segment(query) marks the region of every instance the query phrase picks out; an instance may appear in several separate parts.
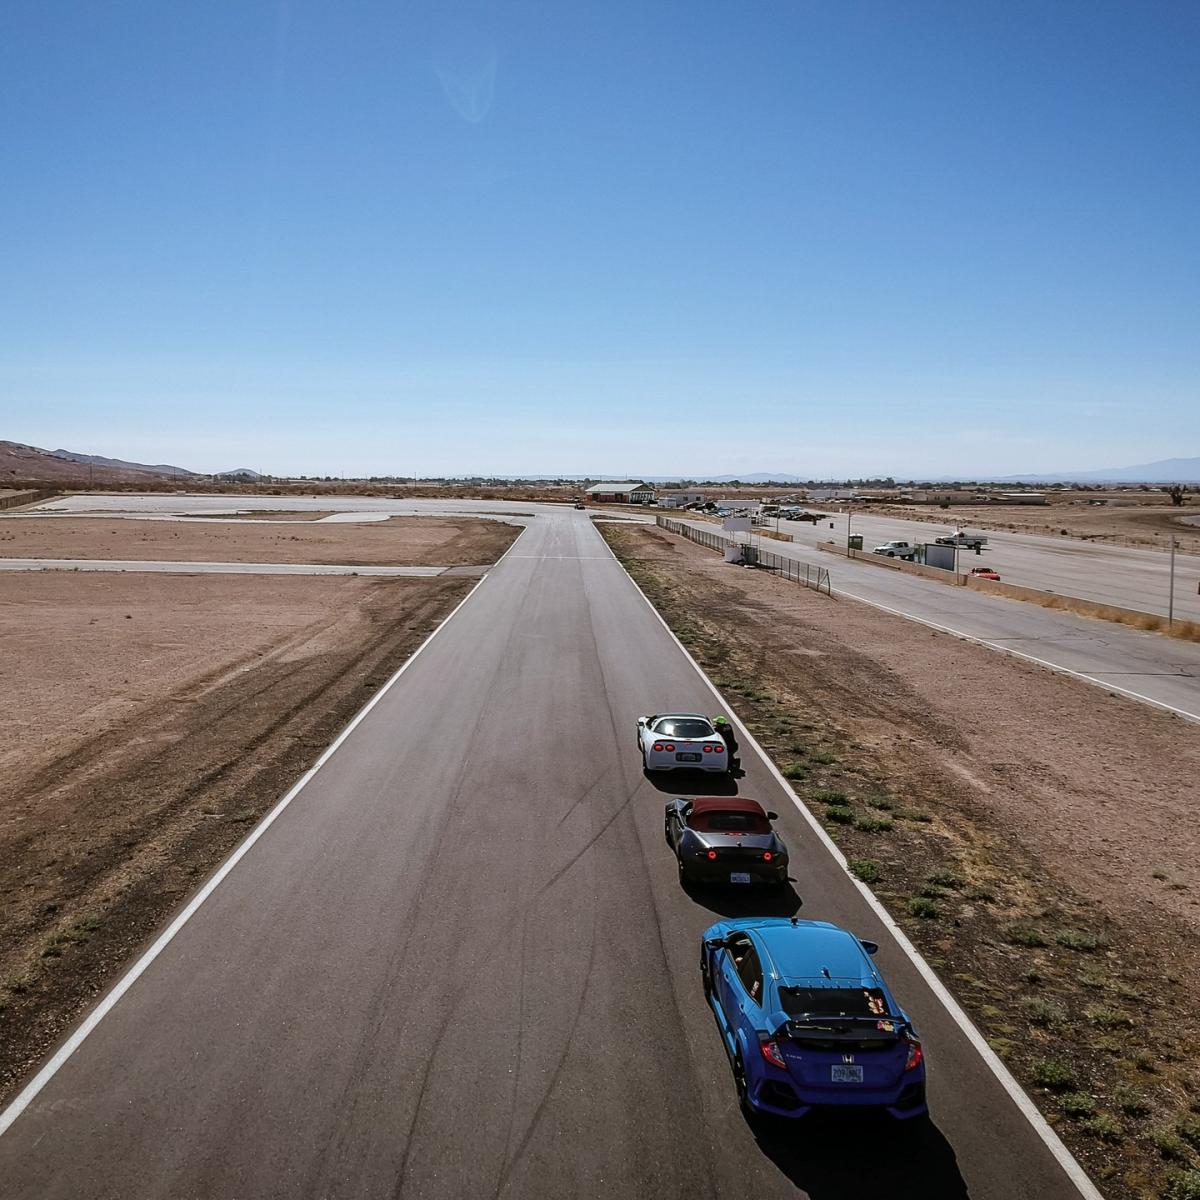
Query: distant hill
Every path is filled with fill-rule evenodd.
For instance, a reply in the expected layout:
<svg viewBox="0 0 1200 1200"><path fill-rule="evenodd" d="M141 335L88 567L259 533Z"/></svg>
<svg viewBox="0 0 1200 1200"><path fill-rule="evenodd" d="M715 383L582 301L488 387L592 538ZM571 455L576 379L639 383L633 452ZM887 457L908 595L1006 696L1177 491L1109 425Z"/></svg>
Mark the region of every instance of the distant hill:
<svg viewBox="0 0 1200 1200"><path fill-rule="evenodd" d="M149 465L95 455L88 455L59 449L49 453L54 456L68 461L96 466L176 477L192 477L197 473L169 464Z"/></svg>
<svg viewBox="0 0 1200 1200"><path fill-rule="evenodd" d="M231 470L217 473L215 478L222 480L243 480L256 481L265 478L261 473L249 468L236 468Z"/></svg>
<svg viewBox="0 0 1200 1200"><path fill-rule="evenodd" d="M1004 477L996 482L1025 482L1040 483L1063 482L1112 482L1160 484L1175 483L1200 483L1200 457L1194 458L1174 458L1140 465L1089 471L1064 472L1055 474L1022 475Z"/></svg>
<svg viewBox="0 0 1200 1200"><path fill-rule="evenodd" d="M52 452L36 447L0 439L0 483L15 481L26 483L68 484L88 482L102 484L153 482L176 478L192 477L194 473L167 465L153 466L94 456L81 455L62 450Z"/></svg>

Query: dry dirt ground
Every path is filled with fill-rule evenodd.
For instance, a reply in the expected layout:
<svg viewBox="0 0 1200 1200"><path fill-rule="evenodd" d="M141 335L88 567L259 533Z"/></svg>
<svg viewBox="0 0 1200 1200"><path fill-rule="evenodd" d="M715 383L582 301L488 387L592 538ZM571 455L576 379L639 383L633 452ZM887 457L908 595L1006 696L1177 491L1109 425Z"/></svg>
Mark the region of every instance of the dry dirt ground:
<svg viewBox="0 0 1200 1200"><path fill-rule="evenodd" d="M11 1092L89 1003L333 739L339 730L474 585L468 578L397 579L30 573L0 574L0 1007L0 1100ZM473 531L437 528L431 553L465 545L472 562L494 562L517 532L508 525L472 520Z"/></svg>
<svg viewBox="0 0 1200 1200"><path fill-rule="evenodd" d="M1200 842L1196 814L1200 727L1086 685L847 600L831 599L765 573L727 566L711 551L657 530L620 525L600 526L628 568L871 886L900 920L1110 1197L1159 1197L1171 1171L1195 1171L1200 1162L1200 1029L1196 981L1200 976Z"/></svg>
<svg viewBox="0 0 1200 1200"><path fill-rule="evenodd" d="M458 565L491 563L521 531L517 526L474 518L396 517L380 522L317 524L304 520L258 524L229 521L158 521L103 517L69 518L0 517L0 558L62 558L366 565Z"/></svg>

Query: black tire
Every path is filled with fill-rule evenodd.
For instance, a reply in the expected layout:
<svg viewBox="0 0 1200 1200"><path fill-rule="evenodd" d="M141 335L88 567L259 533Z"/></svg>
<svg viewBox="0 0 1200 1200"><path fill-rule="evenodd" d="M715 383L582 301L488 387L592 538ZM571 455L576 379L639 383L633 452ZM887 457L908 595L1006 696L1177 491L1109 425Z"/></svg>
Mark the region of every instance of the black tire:
<svg viewBox="0 0 1200 1200"><path fill-rule="evenodd" d="M755 1112L749 1100L748 1089L743 1062L740 1049L734 1055L732 1064L735 1086L739 1107L744 1115L748 1120L754 1118Z"/></svg>
<svg viewBox="0 0 1200 1200"><path fill-rule="evenodd" d="M712 986L708 971L706 959L702 956L701 965L701 973L703 993L706 1001L711 998L712 990Z"/></svg>

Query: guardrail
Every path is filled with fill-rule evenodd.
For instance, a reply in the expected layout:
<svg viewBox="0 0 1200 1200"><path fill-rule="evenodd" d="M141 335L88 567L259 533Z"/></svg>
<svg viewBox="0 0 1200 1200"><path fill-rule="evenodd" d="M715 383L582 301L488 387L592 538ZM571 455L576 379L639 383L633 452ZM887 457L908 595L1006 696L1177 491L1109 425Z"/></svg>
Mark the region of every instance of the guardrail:
<svg viewBox="0 0 1200 1200"><path fill-rule="evenodd" d="M831 579L828 569L812 565L767 551L747 543L736 543L726 535L699 529L679 521L656 514L656 524L667 531L684 537L723 554L732 545L738 545L744 562L772 572L804 586L831 595Z"/></svg>

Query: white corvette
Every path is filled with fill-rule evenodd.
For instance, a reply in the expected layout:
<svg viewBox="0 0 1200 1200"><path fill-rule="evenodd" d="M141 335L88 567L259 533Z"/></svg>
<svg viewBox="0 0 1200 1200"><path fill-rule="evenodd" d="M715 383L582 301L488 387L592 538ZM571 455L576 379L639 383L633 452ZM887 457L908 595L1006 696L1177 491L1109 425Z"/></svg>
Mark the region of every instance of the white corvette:
<svg viewBox="0 0 1200 1200"><path fill-rule="evenodd" d="M728 751L722 738L707 717L696 714L661 714L637 718L637 733L644 769L652 771L686 769L717 772L730 770Z"/></svg>

